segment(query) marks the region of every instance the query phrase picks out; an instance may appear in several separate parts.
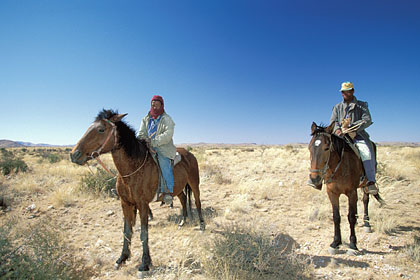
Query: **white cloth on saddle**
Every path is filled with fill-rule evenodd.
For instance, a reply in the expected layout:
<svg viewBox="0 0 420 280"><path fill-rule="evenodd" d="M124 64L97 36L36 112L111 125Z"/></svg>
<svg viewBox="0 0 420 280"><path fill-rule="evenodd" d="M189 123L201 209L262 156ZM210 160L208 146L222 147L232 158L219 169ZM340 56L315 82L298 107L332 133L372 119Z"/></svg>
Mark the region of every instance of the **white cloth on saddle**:
<svg viewBox="0 0 420 280"><path fill-rule="evenodd" d="M182 160L180 159L182 159L180 154L177 152L176 153L173 164L174 166Z"/></svg>
<svg viewBox="0 0 420 280"><path fill-rule="evenodd" d="M359 152L361 160L364 161L373 159L372 158L371 153L369 147L365 141L355 141L355 144Z"/></svg>

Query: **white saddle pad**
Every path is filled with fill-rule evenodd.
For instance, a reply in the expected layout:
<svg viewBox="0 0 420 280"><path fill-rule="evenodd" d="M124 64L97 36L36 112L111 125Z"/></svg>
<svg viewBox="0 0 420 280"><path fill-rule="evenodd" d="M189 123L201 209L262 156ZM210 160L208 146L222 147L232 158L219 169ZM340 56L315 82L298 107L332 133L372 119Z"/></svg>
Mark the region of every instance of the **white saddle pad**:
<svg viewBox="0 0 420 280"><path fill-rule="evenodd" d="M174 166L182 160L180 159L182 159L180 154L177 152L174 159Z"/></svg>

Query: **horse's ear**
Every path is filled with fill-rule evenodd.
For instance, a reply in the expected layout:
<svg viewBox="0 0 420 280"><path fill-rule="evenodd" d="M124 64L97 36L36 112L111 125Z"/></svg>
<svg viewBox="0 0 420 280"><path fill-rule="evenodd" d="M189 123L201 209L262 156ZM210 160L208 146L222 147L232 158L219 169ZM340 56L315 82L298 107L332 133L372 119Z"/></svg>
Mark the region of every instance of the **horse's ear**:
<svg viewBox="0 0 420 280"><path fill-rule="evenodd" d="M314 121L311 126L311 135L313 135L317 127L317 125Z"/></svg>
<svg viewBox="0 0 420 280"><path fill-rule="evenodd" d="M121 114L115 115L112 117L111 117L110 121L114 123L116 123L120 121L121 121L121 119L125 117L127 114L127 113L125 114Z"/></svg>
<svg viewBox="0 0 420 280"><path fill-rule="evenodd" d="M330 134L334 133L333 132L334 126L335 126L335 122L332 122L326 129L325 131Z"/></svg>

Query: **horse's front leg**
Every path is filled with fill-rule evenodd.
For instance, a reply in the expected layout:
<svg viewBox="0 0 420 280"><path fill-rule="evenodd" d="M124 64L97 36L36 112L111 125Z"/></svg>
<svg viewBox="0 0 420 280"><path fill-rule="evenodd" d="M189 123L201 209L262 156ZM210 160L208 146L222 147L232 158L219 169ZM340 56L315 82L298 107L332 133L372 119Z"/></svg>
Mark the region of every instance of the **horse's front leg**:
<svg viewBox="0 0 420 280"><path fill-rule="evenodd" d="M365 193L364 193L363 197L364 213L364 226L363 224L364 230L365 232L369 233L373 232L371 230L371 227L369 221L368 207L369 203L369 194Z"/></svg>
<svg viewBox="0 0 420 280"><path fill-rule="evenodd" d="M350 226L350 244L349 246L351 250L355 250L357 251L358 249L356 245L357 241L355 231L355 227L357 220L356 218L357 214L357 198L358 200L356 188L350 195L348 195L349 206L348 219Z"/></svg>
<svg viewBox="0 0 420 280"><path fill-rule="evenodd" d="M117 260L115 265L117 269L130 257L131 253L130 249L132 233L133 233L132 229L135 224L136 214L136 210L135 206L126 202L122 199L121 200L122 207L124 218L124 232L123 247L121 255L118 260Z"/></svg>
<svg viewBox="0 0 420 280"><path fill-rule="evenodd" d="M138 269L140 271L148 271L150 270L151 260L148 243L148 223L149 207L148 203L144 202L141 202L139 207L140 213L141 224L140 241L141 239L143 249L142 262Z"/></svg>
<svg viewBox="0 0 420 280"><path fill-rule="evenodd" d="M331 248L336 249L342 244L341 234L340 225L341 220L339 208L339 195L332 193L328 191L328 195L331 203L332 205L333 216L334 226L334 239L332 243L330 245Z"/></svg>

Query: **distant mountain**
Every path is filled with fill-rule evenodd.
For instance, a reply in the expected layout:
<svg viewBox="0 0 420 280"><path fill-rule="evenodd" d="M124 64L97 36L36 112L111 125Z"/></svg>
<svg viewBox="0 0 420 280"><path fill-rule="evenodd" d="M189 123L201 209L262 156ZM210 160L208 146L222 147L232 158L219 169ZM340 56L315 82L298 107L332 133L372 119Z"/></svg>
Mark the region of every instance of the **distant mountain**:
<svg viewBox="0 0 420 280"><path fill-rule="evenodd" d="M28 142L15 141L3 139L1 140L0 141L0 148L20 147L47 147L56 146L58 145L42 144L35 144Z"/></svg>
<svg viewBox="0 0 420 280"><path fill-rule="evenodd" d="M0 140L0 148L17 147L23 147L23 145L18 143L18 142L2 139L4 140Z"/></svg>
<svg viewBox="0 0 420 280"><path fill-rule="evenodd" d="M30 142L23 142L17 141L16 143L23 146L28 147L46 147L51 146L53 145L47 144L34 144Z"/></svg>

